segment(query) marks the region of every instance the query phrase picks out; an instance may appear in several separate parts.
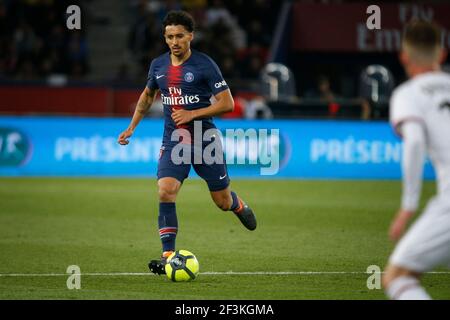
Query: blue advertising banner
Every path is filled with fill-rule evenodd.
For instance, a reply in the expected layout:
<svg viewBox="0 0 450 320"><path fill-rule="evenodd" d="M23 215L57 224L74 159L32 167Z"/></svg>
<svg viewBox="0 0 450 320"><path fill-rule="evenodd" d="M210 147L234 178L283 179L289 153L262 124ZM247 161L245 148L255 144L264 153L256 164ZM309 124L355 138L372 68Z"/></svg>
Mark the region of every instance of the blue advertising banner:
<svg viewBox="0 0 450 320"><path fill-rule="evenodd" d="M215 123L220 130L229 171L231 177L350 179L397 179L401 177L400 165L402 153L401 142L394 134L388 123L347 121L267 120L216 120ZM156 176L157 166L160 152L163 127L163 120L143 119L127 146L122 146L117 143L118 134L128 126L130 119L43 117L0 117L0 176ZM434 172L429 161L427 161L424 174L426 178L434 179ZM190 174L195 175L194 169Z"/></svg>

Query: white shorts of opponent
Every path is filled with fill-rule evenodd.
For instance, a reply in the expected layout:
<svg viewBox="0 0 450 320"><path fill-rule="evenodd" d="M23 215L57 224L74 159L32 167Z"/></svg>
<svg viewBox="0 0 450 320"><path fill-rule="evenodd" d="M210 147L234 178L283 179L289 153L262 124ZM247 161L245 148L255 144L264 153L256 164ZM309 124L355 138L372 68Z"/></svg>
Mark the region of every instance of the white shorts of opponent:
<svg viewBox="0 0 450 320"><path fill-rule="evenodd" d="M436 266L446 266L450 268L450 199L436 196L430 200L421 216L415 222L399 242L396 247L389 260L389 264L405 268L409 270L421 273L433 270Z"/></svg>

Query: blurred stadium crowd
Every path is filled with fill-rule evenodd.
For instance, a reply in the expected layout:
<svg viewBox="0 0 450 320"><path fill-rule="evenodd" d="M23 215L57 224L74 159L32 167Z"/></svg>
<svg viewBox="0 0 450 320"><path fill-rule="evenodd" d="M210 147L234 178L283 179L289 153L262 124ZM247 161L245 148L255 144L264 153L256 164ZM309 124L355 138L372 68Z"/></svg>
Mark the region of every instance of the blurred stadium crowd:
<svg viewBox="0 0 450 320"><path fill-rule="evenodd" d="M193 46L198 50L209 54L219 65L225 78L257 78L266 61L276 21L277 15L281 2L274 0L259 0L255 1L233 0L224 1L220 0L210 0L155 1L140 0L131 3L135 19L128 38L128 48L136 57L140 64L139 70L148 71L148 61L167 50L166 46L161 40L161 22L168 11L182 9L186 10L192 14L196 22L196 31Z"/></svg>
<svg viewBox="0 0 450 320"><path fill-rule="evenodd" d="M0 0L0 92L3 85L18 86L25 83L97 86L141 89L145 81L151 60L167 50L162 35L162 20L168 11L182 9L191 13L197 22L193 47L211 56L217 63L236 97L237 109L236 117L315 117L386 118L389 94L393 87L403 81L405 76L398 60L398 48L392 49L396 33L400 34L404 13L428 14L430 10L443 21L450 8L444 5L449 1L435 0L426 2L442 5L428 8L409 3L401 10L399 4L389 7L391 26L377 34L359 33L364 25L366 1L355 13L354 5L362 1L326 0L132 0ZM74 4L81 7L81 30L67 30L67 7ZM369 83L377 82L377 101L373 101L374 93ZM373 46L375 42L387 47L366 50L360 46ZM344 20L335 19L335 9L345 16ZM0 112L10 111L12 107L5 103ZM138 98L137 93L128 93L127 106L131 96ZM379 82L383 74L389 74L388 80ZM335 4L352 4L343 9ZM274 61L280 61L282 65L267 65ZM308 5L317 5L311 12ZM376 1L388 5L391 1ZM118 108L128 112L128 106ZM117 107L104 107L113 111ZM376 71L368 76L368 70ZM341 32L340 38L333 35Z"/></svg>
<svg viewBox="0 0 450 320"><path fill-rule="evenodd" d="M161 23L168 10L181 9L189 11L194 17L197 23L194 44L195 48L208 54L220 65L225 78L257 78L261 69L266 61L281 1L271 0L246 1L242 0L180 0L139 0L128 2L130 17L130 26L126 45L133 60L139 65L135 69L139 71L136 77L140 79L147 74L149 61L167 50L162 38ZM89 74L91 61L89 54L89 45L85 34L90 30L85 26L95 22L95 17L102 14L90 12L91 1L39 0L0 0L0 77L26 80L44 78L52 74L63 74L79 79ZM65 26L67 14L65 9L71 4L79 4L83 13L87 13L87 20L83 19L83 28L78 31L69 31ZM129 70L119 70L127 67L118 66L118 71L128 75Z"/></svg>
<svg viewBox="0 0 450 320"><path fill-rule="evenodd" d="M65 74L80 78L89 72L88 48L83 27L80 31L70 32L66 27L66 8L73 2L62 0L57 1L33 0L16 1L12 0L0 0L0 77L27 80L47 77L52 74Z"/></svg>

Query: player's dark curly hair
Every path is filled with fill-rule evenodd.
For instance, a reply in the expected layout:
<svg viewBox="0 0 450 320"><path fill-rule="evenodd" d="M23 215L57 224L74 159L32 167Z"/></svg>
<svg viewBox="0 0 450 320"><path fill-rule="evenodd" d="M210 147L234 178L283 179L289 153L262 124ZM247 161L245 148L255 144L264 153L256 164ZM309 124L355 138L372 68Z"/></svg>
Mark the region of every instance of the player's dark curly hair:
<svg viewBox="0 0 450 320"><path fill-rule="evenodd" d="M194 20L192 16L188 13L184 11L176 11L172 10L167 14L163 21L163 32L165 32L165 30L166 26L173 25L183 25L188 32L193 32L195 27Z"/></svg>

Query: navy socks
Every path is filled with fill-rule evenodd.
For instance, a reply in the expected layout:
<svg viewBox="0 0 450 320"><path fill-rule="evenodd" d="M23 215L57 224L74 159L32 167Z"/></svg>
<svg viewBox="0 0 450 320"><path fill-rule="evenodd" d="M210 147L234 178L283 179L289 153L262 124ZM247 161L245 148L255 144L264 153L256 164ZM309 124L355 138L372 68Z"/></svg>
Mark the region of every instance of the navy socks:
<svg viewBox="0 0 450 320"><path fill-rule="evenodd" d="M158 218L160 239L161 239L163 252L168 251L175 251L175 243L178 227L178 223L176 213L176 208L175 203L159 203L159 214Z"/></svg>

